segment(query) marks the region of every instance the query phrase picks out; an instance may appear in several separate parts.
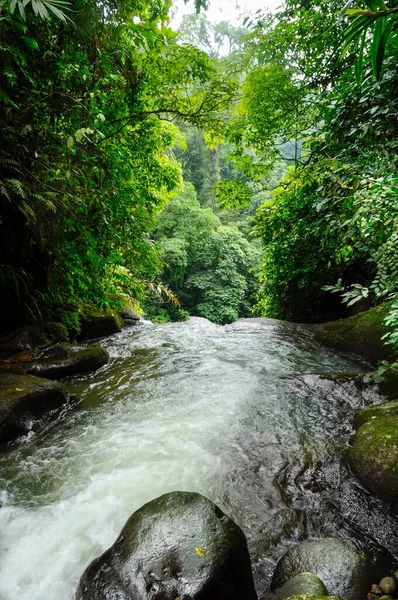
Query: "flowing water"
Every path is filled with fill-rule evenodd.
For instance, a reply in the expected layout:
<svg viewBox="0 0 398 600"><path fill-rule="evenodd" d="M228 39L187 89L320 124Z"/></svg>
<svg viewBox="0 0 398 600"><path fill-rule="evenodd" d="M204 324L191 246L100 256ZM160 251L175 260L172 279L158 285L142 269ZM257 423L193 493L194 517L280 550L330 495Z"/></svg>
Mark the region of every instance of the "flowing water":
<svg viewBox="0 0 398 600"><path fill-rule="evenodd" d="M258 593L266 591L276 560L288 545L309 536L337 535L380 553L391 541L391 523L381 504L370 498L347 474L338 460L352 433L350 423L354 410L376 399L366 397L346 378L328 379L326 374L361 371L359 367L317 345L303 328L266 320L247 320L221 328L198 318L185 323L129 328L103 342L112 357L108 365L96 373L67 381L68 388L82 400L68 415L44 434L28 436L19 447L0 455L0 600L70 600L85 566L112 544L129 515L146 501L171 490L199 491L211 499L240 524L248 539Z"/></svg>

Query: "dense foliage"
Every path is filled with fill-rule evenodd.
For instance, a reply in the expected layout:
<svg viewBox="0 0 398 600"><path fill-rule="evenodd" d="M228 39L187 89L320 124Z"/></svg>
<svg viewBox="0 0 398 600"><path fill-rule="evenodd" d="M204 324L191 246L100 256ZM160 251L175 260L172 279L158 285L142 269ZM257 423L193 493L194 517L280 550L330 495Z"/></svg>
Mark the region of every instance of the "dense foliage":
<svg viewBox="0 0 398 600"><path fill-rule="evenodd" d="M330 291L340 293L346 305L363 308L385 300L397 298L398 268L397 138L398 94L397 59L398 24L396 3L368 2L347 12L352 24L343 21L340 3L319 0L312 4L290 0L276 17L265 16L250 30L243 59L247 73L243 86L245 96L230 118L228 134L235 147L234 158L252 184L254 190L267 187L270 174L283 156L282 146L289 142L296 150L292 167L257 213L256 232L263 242L264 254L258 308L264 315L296 320L319 321L343 315L337 295L330 296ZM396 299L387 321L392 328L388 341L397 344Z"/></svg>
<svg viewBox="0 0 398 600"><path fill-rule="evenodd" d="M156 236L164 263L163 281L180 299L181 307L175 308L172 303L159 307L156 313L152 307L155 317L178 318L188 313L208 318L217 324L235 321L240 317L249 316L253 296L258 286L253 272L259 267L260 251L256 244L248 240L235 224L223 225L220 219L210 207L202 207L197 199L195 190L192 184L186 184L185 189L175 198L169 202L166 208L159 217Z"/></svg>
<svg viewBox="0 0 398 600"><path fill-rule="evenodd" d="M126 292L136 301L143 297L147 283L153 281L160 267L149 233L154 225L154 215L181 184L180 167L171 150L179 130L170 122L177 117L198 126L218 129L221 111L234 94L235 81L227 81L205 53L189 45L178 45L166 22L170 1L135 1L108 4L77 0L73 7L72 22L36 17L26 9L26 21L17 12L12 16L2 3L1 16L0 192L0 217L2 236L0 260L2 289L1 312L7 324L19 321L27 310L37 317L43 310L55 321L69 320L73 328L78 307L87 302L107 307L114 297Z"/></svg>
<svg viewBox="0 0 398 600"><path fill-rule="evenodd" d="M131 0L105 4L90 0L76 0L71 6L59 0L14 1L0 7L0 221L2 229L0 248L1 313L8 325L31 313L77 328L79 308L88 303L106 307L126 296L153 316L165 320L196 314L222 324L251 313L255 294L258 310L262 315L304 321L326 320L386 300L393 300L387 322L391 329L387 341L398 346L398 210L397 206L398 50L398 8L395 0L367 0L343 4L337 0L287 0L277 15L260 14L236 28L225 22L214 25L202 13L184 18L179 37L167 26L170 0ZM255 232L264 246L259 288L255 278L260 252L250 233L256 208ZM206 8L207 1L194 0L195 9Z"/></svg>

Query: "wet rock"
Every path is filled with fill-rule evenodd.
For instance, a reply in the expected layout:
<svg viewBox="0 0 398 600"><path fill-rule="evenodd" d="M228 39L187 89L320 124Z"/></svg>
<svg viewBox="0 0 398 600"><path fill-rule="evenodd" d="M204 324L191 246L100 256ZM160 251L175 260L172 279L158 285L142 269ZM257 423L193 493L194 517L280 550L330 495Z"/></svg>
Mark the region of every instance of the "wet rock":
<svg viewBox="0 0 398 600"><path fill-rule="evenodd" d="M174 600L179 597L192 599L221 600L256 600L246 540L240 528L213 503L197 493L174 492L164 495L146 504L132 515L113 546L90 564L81 578L75 600L156 600Z"/></svg>
<svg viewBox="0 0 398 600"><path fill-rule="evenodd" d="M387 417L398 416L398 400L391 400L393 401L384 402L377 405L371 406L360 410L355 413L354 420L354 426L356 429L365 423L375 419L379 417Z"/></svg>
<svg viewBox="0 0 398 600"><path fill-rule="evenodd" d="M358 355L364 357L376 366L377 362L381 360L394 360L394 355L391 346L385 345L381 337L389 331L383 319L387 316L391 303L385 303L381 305L364 312L359 313L351 317L315 326L315 339L329 347L345 352Z"/></svg>
<svg viewBox="0 0 398 600"><path fill-rule="evenodd" d="M142 321L142 317L137 312L130 304L126 303L118 310L118 315L123 321L123 326L131 326L138 325Z"/></svg>
<svg viewBox="0 0 398 600"><path fill-rule="evenodd" d="M397 583L398 581L398 569L397 570L393 570L395 571L392 573L392 576Z"/></svg>
<svg viewBox="0 0 398 600"><path fill-rule="evenodd" d="M327 596L328 592L324 584L314 573L308 572L304 572L297 575L288 580L281 588L275 590L277 600L284 600L293 596L303 595L318 596Z"/></svg>
<svg viewBox="0 0 398 600"><path fill-rule="evenodd" d="M292 596L288 599L291 600L342 600L337 596L331 596L327 595L323 596L317 595L304 594L300 594L298 595Z"/></svg>
<svg viewBox="0 0 398 600"><path fill-rule="evenodd" d="M110 310L105 311L90 309L92 310L86 310L82 315L80 319L81 328L80 335L81 340L103 337L108 336L121 331L122 322L119 316Z"/></svg>
<svg viewBox="0 0 398 600"><path fill-rule="evenodd" d="M37 362L30 367L27 372L33 375L50 379L59 379L68 376L92 372L107 364L109 357L108 353L99 345L95 344L87 346L83 346L61 343L48 349L40 354Z"/></svg>
<svg viewBox="0 0 398 600"><path fill-rule="evenodd" d="M4 374L0 380L0 444L12 441L30 431L35 431L49 422L57 418L62 410L70 401L70 395L60 383L28 375Z"/></svg>
<svg viewBox="0 0 398 600"><path fill-rule="evenodd" d="M382 593L382 592L379 586L375 584L372 584L371 589L371 593L375 595L381 595Z"/></svg>
<svg viewBox="0 0 398 600"><path fill-rule="evenodd" d="M383 593L389 595L394 593L396 588L396 584L394 578L392 577L384 577L379 583L380 588Z"/></svg>
<svg viewBox="0 0 398 600"><path fill-rule="evenodd" d="M366 597L367 592L370 588L373 579L373 573L369 563L365 556L358 554L355 548L339 539L333 538L327 538L317 541L305 541L300 544L289 549L278 562L272 581L272 589L280 588L291 578L300 573L309 571L315 574L324 583L330 594L336 595L348 600L361 600Z"/></svg>
<svg viewBox="0 0 398 600"><path fill-rule="evenodd" d="M382 595L380 598L380 600L393 600L392 596L388 595Z"/></svg>
<svg viewBox="0 0 398 600"><path fill-rule="evenodd" d="M398 416L382 416L364 423L357 431L353 439L353 443L347 454L350 466L354 474L368 491L394 506L398 507Z"/></svg>
<svg viewBox="0 0 398 600"><path fill-rule="evenodd" d="M13 355L32 351L32 343L28 328L18 329L6 332L0 335L0 357L7 357Z"/></svg>

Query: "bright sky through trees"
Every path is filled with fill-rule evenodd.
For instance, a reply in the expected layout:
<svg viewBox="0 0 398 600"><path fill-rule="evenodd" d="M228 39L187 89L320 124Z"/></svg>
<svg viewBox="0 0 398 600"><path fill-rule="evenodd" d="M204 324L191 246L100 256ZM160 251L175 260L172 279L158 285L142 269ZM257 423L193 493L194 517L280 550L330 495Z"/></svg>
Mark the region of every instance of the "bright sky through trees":
<svg viewBox="0 0 398 600"><path fill-rule="evenodd" d="M282 4L282 0L212 0L210 7L206 13L211 22L217 22L226 20L236 25L241 19L242 15L253 14L259 9L274 11ZM194 12L194 4L193 0L185 5L183 0L175 0L173 10L175 13L172 24L174 28L178 27L184 14L188 14Z"/></svg>

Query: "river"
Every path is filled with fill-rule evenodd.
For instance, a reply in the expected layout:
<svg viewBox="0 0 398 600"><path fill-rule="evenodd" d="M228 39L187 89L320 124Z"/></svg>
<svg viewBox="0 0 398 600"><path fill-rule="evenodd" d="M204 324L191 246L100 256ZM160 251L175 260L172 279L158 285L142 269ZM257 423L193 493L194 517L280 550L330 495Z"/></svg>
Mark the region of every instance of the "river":
<svg viewBox="0 0 398 600"><path fill-rule="evenodd" d="M82 400L62 421L42 434L28 436L18 447L0 454L0 600L70 600L85 566L112 544L129 515L148 500L172 490L198 491L211 499L240 524L248 539L258 593L266 591L276 560L290 543L311 536L339 535L359 546L367 545L374 553L383 553L387 545L387 529L393 526L380 503L370 499L348 474L339 459L352 433L350 422L355 409L376 401L375 392L361 393L351 380L330 381L326 374L361 372L361 367L317 345L303 328L266 320L246 319L230 326L219 327L199 318L189 322L131 328L102 341L111 356L109 364L94 374L68 380L67 387ZM373 502L371 519L366 503Z"/></svg>

